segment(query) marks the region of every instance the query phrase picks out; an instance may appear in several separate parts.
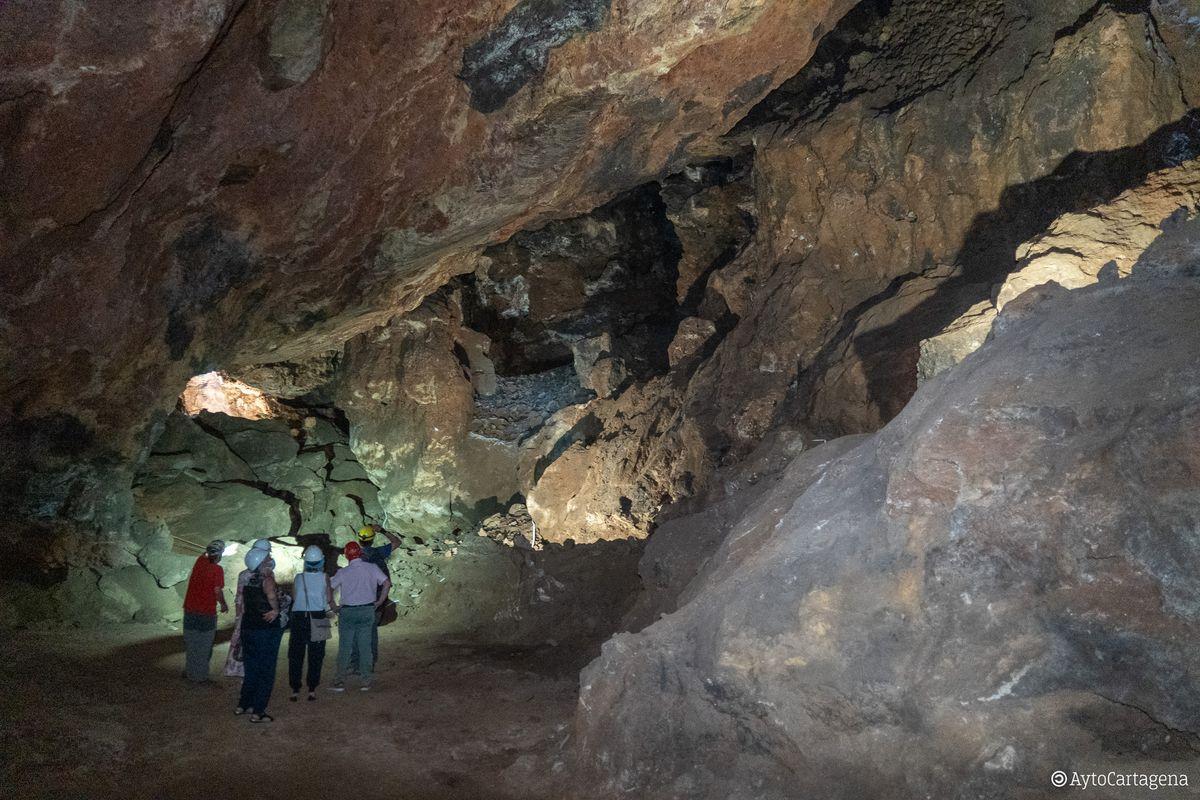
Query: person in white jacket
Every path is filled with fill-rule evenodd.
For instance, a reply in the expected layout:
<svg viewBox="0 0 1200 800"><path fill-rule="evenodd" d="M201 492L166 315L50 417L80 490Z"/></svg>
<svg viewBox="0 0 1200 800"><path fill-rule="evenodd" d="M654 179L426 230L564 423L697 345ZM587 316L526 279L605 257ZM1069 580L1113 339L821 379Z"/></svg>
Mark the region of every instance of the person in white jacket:
<svg viewBox="0 0 1200 800"><path fill-rule="evenodd" d="M294 702L299 699L306 655L308 663L307 677L308 701L315 701L326 650L326 640L314 638L314 626L311 620L325 620L332 608L332 592L329 579L325 571L325 556L317 545L309 545L303 553L303 571L296 575L293 596L292 614L290 619L288 657L291 693L290 700Z"/></svg>

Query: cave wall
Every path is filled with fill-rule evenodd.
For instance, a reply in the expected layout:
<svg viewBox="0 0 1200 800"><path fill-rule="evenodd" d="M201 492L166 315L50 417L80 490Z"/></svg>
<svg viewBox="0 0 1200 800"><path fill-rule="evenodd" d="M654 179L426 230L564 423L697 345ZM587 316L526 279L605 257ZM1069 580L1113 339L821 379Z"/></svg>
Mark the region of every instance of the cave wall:
<svg viewBox="0 0 1200 800"><path fill-rule="evenodd" d="M1134 269L1131 278L1069 291L1050 283L1005 305L987 344L922 387L907 408L878 434L830 443L802 455L724 520L719 506L677 523L727 534L686 591L680 608L636 633L617 634L583 673L574 740L579 797L701 798L1046 797L1052 771L1195 774L1195 750L1200 742L1200 699L1195 690L1197 603L1195 521L1200 510L1197 456L1199 378L1196 359L1200 263L1193 239L1190 255L1165 279L1163 262Z"/></svg>
<svg viewBox="0 0 1200 800"><path fill-rule="evenodd" d="M863 3L822 43L811 64L764 100L729 136L729 145L752 150L752 169L722 186L725 214L709 216L703 204L678 203L667 213L683 247L680 274L702 274L681 304L676 349L700 356L678 359L665 379L633 384L613 403L587 406L606 432L571 447L530 494L530 506L551 526L581 537L605 538L610 530L639 535L705 496L715 467L740 462L766 438L797 430L810 440L875 430L902 409L920 380L955 362L983 342L997 309L1035 253L1025 243L1071 213L1081 219L1134 190L1146 199L1110 215L1132 232L1122 262L1124 271L1169 216L1196 214L1192 184L1200 138L1195 115L1194 24L1180 5L1056 3ZM690 247L705 254L702 268L687 267ZM662 181L662 196L671 198L671 181L687 178L687 171ZM1053 276L1034 269L1023 281L1026 286ZM693 230L706 230L707 246L688 242ZM1066 286L1085 282L1056 271Z"/></svg>
<svg viewBox="0 0 1200 800"><path fill-rule="evenodd" d="M4 511L21 535L113 535L128 525L132 470L186 379L201 372L307 359L413 308L451 275L472 271L475 251L552 218L572 216L710 149L740 114L805 63L818 37L852 5L851 0L776 1L715 7L698 0L669 5L582 2L330 3L319 0L194 0L146 9L125 3L15 0L0 8L0 129L3 133L0 221L0 276L4 316L1 436L5 450Z"/></svg>
<svg viewBox="0 0 1200 800"><path fill-rule="evenodd" d="M1141 182L1148 171L1168 166L1172 157L1159 132L1173 126L1187 141L1198 134L1187 117L1197 98L1187 89L1186 46L1171 51L1159 31L1189 32L1154 4L976 2L965 4L898 2L874 22L850 52L834 48L827 68L818 60L769 98L741 125L742 134L760 143L755 162L763 205L756 248L746 255L746 267L764 287L749 304L752 318L735 336L743 365L726 385L749 388L734 404L780 398L783 414L803 417L822 435L872 431L899 411L914 388L918 343L988 295L1017 265L1017 247L1066 211L1084 211ZM805 115L810 94L829 95L829 72L846 70L829 109ZM755 363L783 365L773 386L763 377L745 379ZM988 39L974 48L967 33L983 31ZM785 333L772 341L758 333L766 327Z"/></svg>
<svg viewBox="0 0 1200 800"><path fill-rule="evenodd" d="M9 575L40 591L92 592L105 575L136 566L150 508L168 528L172 500L155 500L156 440L187 377L219 367L278 398L345 411L349 433L337 457L358 464L379 505L358 512L414 537L402 559L423 565L406 592L443 593L487 580L535 595L523 555L462 546L495 514L555 548L663 535L639 567L648 590L629 618L638 626L675 606L690 578L728 531L759 465L839 434L874 431L898 413L918 386L979 348L1008 300L1049 278L1072 287L1130 272L1152 245L1172 264L1195 242L1199 9L1194 0L1045 4L1011 0L701 4L548 3L336 5L315 0L192 2L145 16L117 4L6 3L0 100L4 185L30 187L0 206L2 303L0 437ZM311 472L276 477L315 520L330 511ZM289 503L232 483L272 525ZM692 543L672 519L708 508L716 518ZM218 490L179 471L163 473L207 507ZM489 599L462 619L498 614Z"/></svg>

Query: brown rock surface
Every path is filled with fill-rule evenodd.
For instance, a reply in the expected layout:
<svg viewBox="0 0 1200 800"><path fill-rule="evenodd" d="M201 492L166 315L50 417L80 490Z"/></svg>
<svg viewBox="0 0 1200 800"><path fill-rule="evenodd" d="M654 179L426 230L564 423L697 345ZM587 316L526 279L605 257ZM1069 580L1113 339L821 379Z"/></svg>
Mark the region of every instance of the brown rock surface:
<svg viewBox="0 0 1200 800"><path fill-rule="evenodd" d="M788 382L800 377L798 392L783 407L825 432L872 431L896 413L913 390L918 344L989 295L991 286L1017 267L1016 248L1066 210L1083 212L1142 182L1148 173L1169 165L1174 147L1192 148L1200 138L1179 87L1184 69L1154 31L1182 25L1165 20L1158 28L1148 8L1123 12L1085 2L1054 3L1027 17L1016 5L977 0L944 14L946 3L900 2L876 22L864 13L865 31L841 46L834 38L803 73L762 104L740 127L758 146L755 181L760 199L759 234L736 273L753 276L758 287L744 303L749 309L730 344L737 343L737 379L727 375L727 404L761 402L764 396L784 397ZM977 57L954 50L962 32L995 17L989 46ZM926 62L930 36L941 43L950 61ZM921 71L940 63L950 76L940 83ZM828 86L830 70L848 68L841 85ZM901 294L931 293L916 307ZM876 319L863 326L859 318L869 310ZM927 28L915 39L900 32ZM729 418L739 409L724 405Z"/></svg>
<svg viewBox="0 0 1200 800"><path fill-rule="evenodd" d="M1078 286L1114 259L1123 275L1163 227L1179 226L1167 264L1189 247L1198 153L1195 0L1112 4L941 0L635 4L590 0L346 5L310 0L193 3L139 17L118 5L10 2L3 10L0 112L9 201L0 211L0 302L3 307L0 437L4 507L22 571L50 540L75 569L121 569L136 507L129 489L176 394L193 375L219 369L285 403L348 416L356 474L391 523L427 534L430 552L486 517L522 501L548 543L647 537L669 518L700 509L742 461L785 434L806 447L815 438L876 429L901 410L917 386L979 346L994 320L994 299L1053 277Z"/></svg>
<svg viewBox="0 0 1200 800"><path fill-rule="evenodd" d="M5 326L5 424L40 414L68 414L129 457L152 409L166 407L191 374L216 367L296 360L328 349L416 304L451 275L473 269L456 256L552 216L579 213L714 144L741 113L808 60L816 36L853 4L848 0L714 4L700 1L627 6L610 0L392 3L248 2L197 0L147 10L124 3L21 2L5 3L0 31L0 129L4 130L0 254Z"/></svg>
<svg viewBox="0 0 1200 800"><path fill-rule="evenodd" d="M734 139L754 148L754 173L692 197L727 196L711 215L671 178L662 184L671 221L684 249L679 266L681 286L704 274L700 289L687 292L716 330L703 363L686 363L666 381L628 389L619 413L592 409L605 428L626 431L619 442L606 434L578 444L533 492L531 506L566 535L606 536L601 529L644 531L647 525L622 523L621 499L661 496L673 501L704 490L711 477L699 464L735 464L781 425L827 435L875 430L902 409L919 382L970 352L987 334L995 288L1024 264L1023 242L1049 228L1064 213L1084 219L1125 195L1139 194L1141 207L1101 218L1120 218L1129 264L1154 234L1161 217L1191 204L1200 134L1186 89L1188 21L1158 5L1121 7L1075 2L1040 7L1031 15L1021 6L986 0L961 4L913 1L892 5L864 3L825 39L810 65L762 103L738 126ZM710 217L719 221L707 242L734 242L733 257L699 269L688 262L695 253L718 253L693 242ZM745 194L753 186L750 240L738 239ZM628 419L654 419L652 437L639 438ZM662 504L634 502L642 519L659 518ZM1094 224L1080 234L1101 249L1106 235ZM685 323L677 333L680 353L694 323ZM644 418L632 408L660 408Z"/></svg>
<svg viewBox="0 0 1200 800"><path fill-rule="evenodd" d="M584 672L577 724L583 795L600 797L793 798L1048 796L1048 775L1056 769L1194 773L1200 706L1191 673L1197 654L1197 566L1190 542L1200 503L1195 309L1200 299L1195 279L1135 278L1113 285L1024 297L1003 312L998 335L970 358L919 391L912 404L884 430L827 466L818 480L786 472L769 501L751 505L737 525L749 535L729 538L689 592L690 602L639 634L618 634Z"/></svg>
<svg viewBox="0 0 1200 800"><path fill-rule="evenodd" d="M464 463L474 407L470 368L455 357L455 335L462 320L456 297L440 296L428 300L419 310L355 340L347 346L336 396L350 423L352 450L380 491L380 500L393 528L403 524L412 530L450 529L456 502L461 506L467 497L510 496L515 472L513 463L480 463L478 471L468 474ZM464 492L463 483L473 475L481 480L509 481L496 492Z"/></svg>

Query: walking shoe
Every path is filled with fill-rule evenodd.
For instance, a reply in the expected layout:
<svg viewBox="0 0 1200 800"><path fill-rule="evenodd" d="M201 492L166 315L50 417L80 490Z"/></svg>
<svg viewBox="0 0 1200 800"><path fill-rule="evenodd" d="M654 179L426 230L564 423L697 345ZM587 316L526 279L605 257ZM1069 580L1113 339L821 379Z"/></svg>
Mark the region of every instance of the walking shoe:
<svg viewBox="0 0 1200 800"><path fill-rule="evenodd" d="M371 683L366 683L368 684L364 684L360 687L360 691L364 692L372 690L371 689Z"/></svg>
<svg viewBox="0 0 1200 800"><path fill-rule="evenodd" d="M336 682L330 687L330 691L337 692L345 692L345 686L343 682Z"/></svg>
<svg viewBox="0 0 1200 800"><path fill-rule="evenodd" d="M315 701L317 698L316 692L311 690L308 694L307 699L309 701Z"/></svg>
<svg viewBox="0 0 1200 800"><path fill-rule="evenodd" d="M290 694L289 700L292 702L297 702L299 698L299 694L298 692L294 692Z"/></svg>

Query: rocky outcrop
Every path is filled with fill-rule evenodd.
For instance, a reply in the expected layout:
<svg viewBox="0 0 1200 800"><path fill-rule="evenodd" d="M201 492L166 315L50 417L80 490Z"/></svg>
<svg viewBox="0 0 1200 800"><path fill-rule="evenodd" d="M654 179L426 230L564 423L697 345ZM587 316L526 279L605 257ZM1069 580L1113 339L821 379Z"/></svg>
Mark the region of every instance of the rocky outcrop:
<svg viewBox="0 0 1200 800"><path fill-rule="evenodd" d="M1070 288L1117 280L1134 271L1165 267L1170 271L1195 259L1200 250L1200 148L1191 151L1192 139L1179 133L1200 124L1200 116L1186 117L1184 126L1173 126L1156 138L1170 166L1147 176L1145 182L1122 193L1110 202L1079 212L1070 212L1056 219L1047 229L1017 249L1017 268L992 288L990 296L975 305L936 336L922 342L918 373L925 380L959 361L979 347L993 327L999 308L1029 289L1049 281Z"/></svg>
<svg viewBox="0 0 1200 800"><path fill-rule="evenodd" d="M806 62L818 38L854 3L850 0L780 1L715 6L702 0L612 8L607 1L337 4L314 0L188 0L149 10L113 3L63 2L5 3L0 12L0 163L0 264L4 374L0 420L6 452L4 513L31 534L64 525L100 534L120 531L125 515L99 499L72 515L42 516L44 496L111 497L127 509L129 465L149 444L153 417L167 412L189 377L216 369L294 362L325 352L415 306L453 275L472 271L477 250L553 219L576 215L710 150L741 114ZM20 430L66 424L83 431L69 471Z"/></svg>
<svg viewBox="0 0 1200 800"><path fill-rule="evenodd" d="M40 589L27 573L21 581L0 583L0 617L6 624L72 622L179 620L181 613L181 595L195 558L212 539L222 539L236 548L225 564L236 573L248 542L258 538L273 538L280 575L287 581L298 568L302 544L345 542L360 525L384 518L375 496L377 492L347 446L347 435L330 418L289 409L291 417L243 418L204 411L192 418L179 410L168 417L146 458L133 476L131 521L125 534L87 546L87 541L65 536L51 552L41 552L42 574L48 569L62 573Z"/></svg>
<svg viewBox="0 0 1200 800"><path fill-rule="evenodd" d="M649 183L585 215L517 234L506 242L485 250L463 293L466 323L473 329L487 334L493 342L490 355L501 375L539 373L574 361L583 379L599 358L619 363L621 369L640 378L666 369L665 349L677 319L674 293L680 249L657 186Z"/></svg>
<svg viewBox="0 0 1200 800"><path fill-rule="evenodd" d="M637 634L618 634L582 676L577 745L588 796L722 798L1043 796L1054 769L1171 771L1200 744L1200 702L1189 676L1196 657L1199 584L1191 536L1200 506L1197 415L1200 390L1195 319L1200 287L1194 279L1136 278L1070 292L1052 287L1027 293L1003 310L991 341L959 365L925 386L892 424L826 465L815 482L804 459L794 462L765 501L749 506L679 610Z"/></svg>
<svg viewBox="0 0 1200 800"><path fill-rule="evenodd" d="M734 131L729 143L753 152L753 172L736 159L686 171L661 182L669 220L681 245L677 291L679 325L668 354L670 380L636 382L610 407L597 400L587 407L600 432L574 441L529 493L529 507L547 528L582 540L644 534L709 491L713 467L736 465L779 428L799 431L809 439L875 430L902 409L920 381L953 364L983 343L1005 282L1026 287L1053 275L1028 268L1036 246L1057 259L1070 243L1023 244L1032 237L1054 235L1056 217L1093 221L1078 229L1080 257L1098 274L1100 250L1121 247L1130 266L1170 214L1190 215L1199 138L1187 68L1190 22L1161 4L1105 5L1074 2L1031 10L1013 2L950 4L910 0L896 3L863 3L824 39L812 63L759 105ZM1133 194L1141 198L1119 212L1107 206Z"/></svg>
<svg viewBox="0 0 1200 800"><path fill-rule="evenodd" d="M1117 5L1070 2L1029 9L1022 4L1001 2L943 3L913 1L862 5L826 40L810 65L760 105L738 129L756 148L756 186L763 203L756 242L730 273L754 278L739 328L730 338L724 401L717 413L731 419L747 405L775 397L781 418L800 416L825 435L873 430L897 413L913 390L920 341L938 334L1018 268L1017 248L1065 212L1083 213L1142 183L1149 173L1168 167L1200 137L1188 114L1195 103L1184 90L1186 48L1165 44L1189 35L1188 26L1153 2ZM748 450L754 443L726 433L731 445Z"/></svg>
<svg viewBox="0 0 1200 800"><path fill-rule="evenodd" d="M348 344L335 394L350 423L350 447L380 490L380 501L390 525L417 531L426 536L448 533L453 527L466 527L478 500L506 501L517 491L515 448L501 442L470 435L476 406L473 374L458 337L463 325L458 295L448 294L428 300L421 309Z"/></svg>

